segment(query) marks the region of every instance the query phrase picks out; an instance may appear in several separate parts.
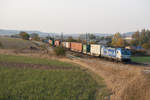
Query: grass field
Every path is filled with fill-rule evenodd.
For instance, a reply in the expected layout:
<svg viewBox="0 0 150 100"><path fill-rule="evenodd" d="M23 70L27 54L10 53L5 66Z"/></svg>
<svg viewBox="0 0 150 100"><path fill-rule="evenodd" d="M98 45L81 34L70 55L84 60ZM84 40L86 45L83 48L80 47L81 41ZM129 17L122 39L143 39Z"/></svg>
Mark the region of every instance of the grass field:
<svg viewBox="0 0 150 100"><path fill-rule="evenodd" d="M0 61L2 62L6 62L4 61L9 62L24 63L31 64L35 64L50 65L59 66L64 67L62 66L67 67L71 67L75 65L73 64L68 63L57 61L59 60L51 60L39 58L28 57L22 56L18 56L6 55L2 55L1 53L0 57Z"/></svg>
<svg viewBox="0 0 150 100"><path fill-rule="evenodd" d="M20 49L29 48L30 46L34 46L34 44L33 43L29 41L16 38L2 37L0 37L0 43L2 44L2 48L7 49Z"/></svg>
<svg viewBox="0 0 150 100"><path fill-rule="evenodd" d="M138 57L131 57L131 60L135 62L142 63L146 63L144 62L149 63L150 63L150 57L146 56L140 56Z"/></svg>
<svg viewBox="0 0 150 100"><path fill-rule="evenodd" d="M90 74L80 69L78 65L62 62L55 60L50 60L35 58L19 56L1 55L0 56L0 100L103 100L104 96L108 95L107 94L105 90L105 86L102 79L100 77L99 80L100 82L97 83ZM30 64L35 64L39 66L46 66L51 67L46 69L35 68L30 67ZM26 67L18 66L18 64L28 64L28 66ZM71 67L71 69L61 69L61 67ZM56 69L51 69L52 66L58 68ZM100 90L100 93L98 93L98 90Z"/></svg>

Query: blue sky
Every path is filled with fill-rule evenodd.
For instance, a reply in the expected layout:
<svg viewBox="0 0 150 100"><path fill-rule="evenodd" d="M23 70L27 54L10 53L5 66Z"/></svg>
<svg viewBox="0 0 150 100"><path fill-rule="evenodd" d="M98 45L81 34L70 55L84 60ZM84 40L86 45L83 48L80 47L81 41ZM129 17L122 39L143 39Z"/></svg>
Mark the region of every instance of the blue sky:
<svg viewBox="0 0 150 100"><path fill-rule="evenodd" d="M7 29L28 30L38 30L46 32L54 32L75 33L82 33L89 32L94 33L92 32L106 33L125 32L129 32L139 30L144 28L148 29L149 28L150 30L150 8L149 3L150 5L150 0L0 0L0 29Z"/></svg>

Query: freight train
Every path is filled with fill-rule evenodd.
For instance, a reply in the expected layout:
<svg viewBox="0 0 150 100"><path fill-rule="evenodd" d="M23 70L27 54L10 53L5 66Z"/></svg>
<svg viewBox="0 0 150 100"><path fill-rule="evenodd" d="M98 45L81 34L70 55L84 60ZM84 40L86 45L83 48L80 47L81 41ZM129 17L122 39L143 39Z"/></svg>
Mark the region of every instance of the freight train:
<svg viewBox="0 0 150 100"><path fill-rule="evenodd" d="M120 48L108 47L103 45L97 44L85 44L77 42L61 42L58 40L49 40L49 43L53 46L62 46L67 49L72 51L81 53L93 56L101 57L111 59L117 61L131 61L130 56L131 58L131 54L130 50L124 48Z"/></svg>

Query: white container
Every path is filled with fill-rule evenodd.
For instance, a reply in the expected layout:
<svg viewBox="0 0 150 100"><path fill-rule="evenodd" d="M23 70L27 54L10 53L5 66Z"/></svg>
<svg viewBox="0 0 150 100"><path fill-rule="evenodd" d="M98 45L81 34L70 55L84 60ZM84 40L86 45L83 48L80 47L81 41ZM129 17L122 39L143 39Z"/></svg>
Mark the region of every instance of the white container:
<svg viewBox="0 0 150 100"><path fill-rule="evenodd" d="M101 54L101 45L95 44L91 44L91 46L90 51L91 55L96 56L100 56Z"/></svg>
<svg viewBox="0 0 150 100"><path fill-rule="evenodd" d="M70 48L70 42L66 42L66 46L65 44L66 48Z"/></svg>
<svg viewBox="0 0 150 100"><path fill-rule="evenodd" d="M62 42L62 45L65 49L66 47L66 42Z"/></svg>

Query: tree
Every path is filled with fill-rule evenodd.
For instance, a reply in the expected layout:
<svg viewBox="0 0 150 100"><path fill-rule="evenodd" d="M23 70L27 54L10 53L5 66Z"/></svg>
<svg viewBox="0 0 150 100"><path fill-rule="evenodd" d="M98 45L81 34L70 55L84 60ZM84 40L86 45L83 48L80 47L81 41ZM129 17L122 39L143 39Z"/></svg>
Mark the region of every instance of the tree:
<svg viewBox="0 0 150 100"><path fill-rule="evenodd" d="M145 37L146 41L150 42L150 31L148 30L146 30L146 34Z"/></svg>
<svg viewBox="0 0 150 100"><path fill-rule="evenodd" d="M100 37L100 40L105 40L105 37Z"/></svg>
<svg viewBox="0 0 150 100"><path fill-rule="evenodd" d="M77 40L78 42L82 42L82 40L79 36Z"/></svg>
<svg viewBox="0 0 150 100"><path fill-rule="evenodd" d="M124 47L125 46L125 42L123 38L119 38L117 42L117 47Z"/></svg>
<svg viewBox="0 0 150 100"><path fill-rule="evenodd" d="M69 36L67 40L69 42L76 42L76 40L71 37L73 36Z"/></svg>
<svg viewBox="0 0 150 100"><path fill-rule="evenodd" d="M145 49L150 49L150 43L145 43L141 46Z"/></svg>
<svg viewBox="0 0 150 100"><path fill-rule="evenodd" d="M28 33L24 32L20 32L19 35L20 35L22 39L29 40L29 36L30 37Z"/></svg>
<svg viewBox="0 0 150 100"><path fill-rule="evenodd" d="M39 41L40 39L39 35L35 33L33 33L29 36L34 40Z"/></svg>
<svg viewBox="0 0 150 100"><path fill-rule="evenodd" d="M131 41L131 45L138 46L143 46L143 44L148 43L150 42L150 31L148 30L143 29L142 31L141 29L141 32L138 31L133 34L132 36L133 40Z"/></svg>
<svg viewBox="0 0 150 100"><path fill-rule="evenodd" d="M52 40L53 38L51 36L47 36L46 39L48 39Z"/></svg>
<svg viewBox="0 0 150 100"><path fill-rule="evenodd" d="M115 34L112 39L112 44L111 42L112 46L117 47L124 47L125 46L125 42L123 38L122 38L120 33L119 32Z"/></svg>
<svg viewBox="0 0 150 100"><path fill-rule="evenodd" d="M54 50L55 54L58 56L65 56L66 52L66 51L63 47L59 46L60 47L56 47Z"/></svg>
<svg viewBox="0 0 150 100"><path fill-rule="evenodd" d="M89 39L92 40L96 39L96 36L93 34L88 34Z"/></svg>
<svg viewBox="0 0 150 100"><path fill-rule="evenodd" d="M0 48L3 47L2 43L0 41Z"/></svg>
<svg viewBox="0 0 150 100"><path fill-rule="evenodd" d="M140 33L141 32L137 31L132 35L133 41L132 39L131 43L133 46L137 46L141 44L140 39Z"/></svg>

